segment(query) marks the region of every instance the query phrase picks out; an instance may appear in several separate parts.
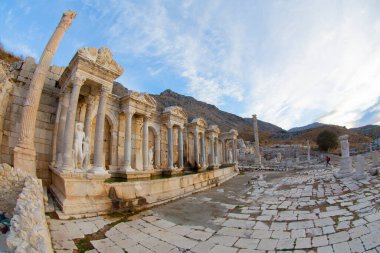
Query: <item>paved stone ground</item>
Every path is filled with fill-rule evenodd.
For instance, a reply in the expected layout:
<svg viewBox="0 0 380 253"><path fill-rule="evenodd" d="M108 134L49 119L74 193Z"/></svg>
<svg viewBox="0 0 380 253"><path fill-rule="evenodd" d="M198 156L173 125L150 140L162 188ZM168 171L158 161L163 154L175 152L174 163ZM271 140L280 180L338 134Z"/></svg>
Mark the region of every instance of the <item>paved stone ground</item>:
<svg viewBox="0 0 380 253"><path fill-rule="evenodd" d="M366 180L357 182L351 179L337 180L333 177L331 169L315 166L316 168L300 172L255 172L237 176L221 186L157 207L133 217L131 221L121 222L106 231L104 239L90 241L94 249L88 252L214 252L281 252L285 251L302 252L380 252L380 178L370 177ZM72 239L92 234L113 221L105 217L97 217L88 219L64 221L50 220L50 227L56 252L71 252L77 248Z"/></svg>

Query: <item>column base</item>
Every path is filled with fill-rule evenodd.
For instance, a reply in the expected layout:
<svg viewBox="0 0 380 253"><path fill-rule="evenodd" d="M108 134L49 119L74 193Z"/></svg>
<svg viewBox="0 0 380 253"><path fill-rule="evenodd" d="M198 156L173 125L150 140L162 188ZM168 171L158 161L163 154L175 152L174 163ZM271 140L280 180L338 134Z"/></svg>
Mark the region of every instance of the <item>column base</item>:
<svg viewBox="0 0 380 253"><path fill-rule="evenodd" d="M352 176L353 173L351 172L343 172L339 171L335 173L334 174L335 178L339 179L348 177Z"/></svg>
<svg viewBox="0 0 380 253"><path fill-rule="evenodd" d="M354 173L352 177L352 179L357 180L363 180L367 178L367 174L364 172L360 173Z"/></svg>
<svg viewBox="0 0 380 253"><path fill-rule="evenodd" d="M29 173L35 176L36 176L36 152L34 148L35 147L17 146L14 149L14 167L20 169Z"/></svg>
<svg viewBox="0 0 380 253"><path fill-rule="evenodd" d="M137 172L135 171L137 170L135 170L129 165L130 166L125 166L120 169L119 172L120 173Z"/></svg>
<svg viewBox="0 0 380 253"><path fill-rule="evenodd" d="M109 174L108 171L106 171L104 167L96 167L94 166L93 168L88 171L90 173L96 175L105 175Z"/></svg>

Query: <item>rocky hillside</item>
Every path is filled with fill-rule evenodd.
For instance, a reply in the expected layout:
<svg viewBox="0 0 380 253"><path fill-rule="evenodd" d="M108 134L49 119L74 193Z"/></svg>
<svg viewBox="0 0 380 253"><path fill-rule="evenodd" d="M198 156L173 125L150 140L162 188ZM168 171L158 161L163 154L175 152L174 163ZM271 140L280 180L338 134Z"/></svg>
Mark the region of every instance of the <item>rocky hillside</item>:
<svg viewBox="0 0 380 253"><path fill-rule="evenodd" d="M233 128L239 131L239 137L248 140L253 140L252 119L247 118L243 118L233 114L219 110L216 106L205 103L197 100L192 97L181 95L170 90L166 90L158 95L152 95L156 100L158 105L157 106L160 111L169 106L181 106L188 114L189 120L190 120L196 117L201 117L205 118L209 125L214 124L218 125L222 132L227 131ZM269 136L274 133L282 132L284 130L272 124L258 120L259 128L263 136Z"/></svg>
<svg viewBox="0 0 380 253"><path fill-rule="evenodd" d="M151 95L157 102L157 111L163 111L165 107L172 106L180 106L187 112L189 121L196 117L203 117L207 121L209 125L214 124L218 125L222 132L228 131L233 128L239 131L239 137L245 140L253 140L252 118L243 118L233 114L219 110L216 106L205 103L197 100L192 97L179 94L170 90L166 90L158 95ZM258 120L258 124L261 138L263 141L269 138L275 133L286 132L282 128L266 122ZM119 96L124 95L129 91L118 82L114 82L113 93Z"/></svg>
<svg viewBox="0 0 380 253"><path fill-rule="evenodd" d="M367 125L365 126L364 126L356 128L351 128L350 130L354 131L354 132L368 136L374 138L379 138L380 136L380 126L378 125Z"/></svg>
<svg viewBox="0 0 380 253"><path fill-rule="evenodd" d="M279 143L289 144L296 143L301 143L305 144L306 140L310 140L312 146L316 146L316 140L319 133L325 130L328 130L335 133L339 136L347 134L349 135L350 146L359 150L364 150L368 142L372 141L372 137L366 136L360 133L356 132L351 129L347 129L347 128L335 125L328 125L322 124L320 127L310 128L303 130L295 132L288 132L276 134L272 136L272 142Z"/></svg>

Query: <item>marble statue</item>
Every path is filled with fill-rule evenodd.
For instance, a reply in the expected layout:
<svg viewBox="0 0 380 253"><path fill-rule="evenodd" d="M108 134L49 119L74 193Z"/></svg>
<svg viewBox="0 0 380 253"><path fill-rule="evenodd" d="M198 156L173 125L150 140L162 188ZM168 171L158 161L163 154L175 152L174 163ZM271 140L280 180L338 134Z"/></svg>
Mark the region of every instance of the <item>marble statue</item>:
<svg viewBox="0 0 380 253"><path fill-rule="evenodd" d="M83 169L87 170L89 168L90 162L90 140L89 136L86 136L84 141L83 144L83 160L82 165L83 163Z"/></svg>
<svg viewBox="0 0 380 253"><path fill-rule="evenodd" d="M149 164L152 165L154 164L154 154L153 147L152 145L149 149L148 158L149 156Z"/></svg>
<svg viewBox="0 0 380 253"><path fill-rule="evenodd" d="M74 135L74 166L76 170L77 168L82 169L83 167L83 142L85 139L85 134L83 130L83 124L81 123L77 123ZM78 164L79 162L79 166L78 168Z"/></svg>
<svg viewBox="0 0 380 253"><path fill-rule="evenodd" d="M229 149L228 155L229 155L228 159L229 163L232 163L233 161L233 156L232 149Z"/></svg>

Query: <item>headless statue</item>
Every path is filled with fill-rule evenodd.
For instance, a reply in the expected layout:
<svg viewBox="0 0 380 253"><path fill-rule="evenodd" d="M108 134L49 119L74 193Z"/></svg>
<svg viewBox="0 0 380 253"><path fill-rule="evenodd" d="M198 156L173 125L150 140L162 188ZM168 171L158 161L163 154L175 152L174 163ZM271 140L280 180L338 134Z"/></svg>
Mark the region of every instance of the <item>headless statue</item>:
<svg viewBox="0 0 380 253"><path fill-rule="evenodd" d="M75 169L82 169L83 167L83 142L85 138L85 134L83 131L83 124L81 123L77 123L76 126L74 137L74 165ZM78 164L79 162L79 166L78 168Z"/></svg>
<svg viewBox="0 0 380 253"><path fill-rule="evenodd" d="M149 148L148 159L149 157L149 164L152 165L153 165L154 161L153 162L154 155L153 146Z"/></svg>

